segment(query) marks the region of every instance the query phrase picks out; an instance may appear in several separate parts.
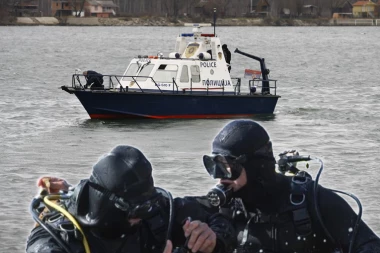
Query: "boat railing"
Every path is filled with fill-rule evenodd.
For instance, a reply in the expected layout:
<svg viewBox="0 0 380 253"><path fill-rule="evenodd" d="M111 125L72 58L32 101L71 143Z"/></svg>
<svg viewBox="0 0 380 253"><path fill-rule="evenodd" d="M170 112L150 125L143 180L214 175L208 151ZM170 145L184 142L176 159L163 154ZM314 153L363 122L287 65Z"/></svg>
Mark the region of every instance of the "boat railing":
<svg viewBox="0 0 380 253"><path fill-rule="evenodd" d="M236 84L234 86L234 90L236 95L240 95L241 89L241 78L231 78L231 80L236 80Z"/></svg>
<svg viewBox="0 0 380 253"><path fill-rule="evenodd" d="M261 94L265 95L266 94L271 94L270 90L274 90L274 95L276 95L277 87L277 80L273 79L270 79L264 80L260 78L255 78L251 80L249 80L249 94L252 95L257 91L257 87L261 89ZM261 85L265 82L262 81L264 81L266 82L265 86Z"/></svg>
<svg viewBox="0 0 380 253"><path fill-rule="evenodd" d="M103 76L103 80L108 80L108 87L104 89L115 89L116 86L120 86L119 87L120 92L124 92L128 91L128 86L124 87L120 81L124 78L131 78L130 82L132 82L138 86L141 92L144 92L144 90L140 85L138 79L144 79L144 82L146 79L150 79L155 85L160 92L161 93L163 93L156 81L152 77L148 76L134 76L114 75L101 75ZM87 82L86 81L83 74L73 74L72 79L72 87L78 89L85 89L85 84L83 84L82 84L81 77L83 77L82 79L84 79L84 83ZM178 92L178 86L175 82L174 77L173 79L173 93L175 92L174 89L174 84L176 88L176 90L177 94ZM100 88L98 89L102 89L104 88Z"/></svg>
<svg viewBox="0 0 380 253"><path fill-rule="evenodd" d="M144 82L148 79L153 83L160 93L168 92L168 90L162 90L159 86L157 82L152 77L148 76L135 76L113 75L103 75L104 83L108 81L108 85L104 85L104 88L97 88L97 90L108 90L112 89L113 90L118 88L120 92L128 92L129 87L127 85L123 86L122 82L124 78L129 78L132 83L137 85L137 86L141 92L147 92L139 83L143 78ZM202 88L198 87L193 87L193 81L190 77L190 88L180 88L176 82L175 78L172 78L172 86L173 88L171 92L174 94L178 94L180 89L182 93L187 93L192 94L193 91L206 91L206 95L212 94L216 94L215 91L220 90L220 94L225 95L225 87L223 83L220 87L210 87L208 80L205 81L206 87ZM86 81L83 74L72 74L72 88L77 89L85 90L85 85ZM249 94L252 95L257 94L254 89L261 88L261 94L270 94L270 92L263 92L267 87L263 88L261 84L263 80L261 79L254 79L249 81ZM234 95L241 95L241 78L230 78L237 82L233 84L234 88ZM274 86L269 85L269 90L270 89L274 89L274 95L276 95L277 81L269 79L265 82L274 83Z"/></svg>
<svg viewBox="0 0 380 253"><path fill-rule="evenodd" d="M174 85L176 88L176 93L178 93L178 86L176 82L174 76L172 79L173 83L172 88L173 86L173 94L174 92Z"/></svg>
<svg viewBox="0 0 380 253"><path fill-rule="evenodd" d="M206 86L207 87L203 89L206 89L206 93L207 95L209 94L209 90L222 90L222 95L224 95L225 86L224 85L224 81L223 79L223 83L221 87L211 87L210 89L209 85L210 87L210 82L211 81L207 80L205 82Z"/></svg>

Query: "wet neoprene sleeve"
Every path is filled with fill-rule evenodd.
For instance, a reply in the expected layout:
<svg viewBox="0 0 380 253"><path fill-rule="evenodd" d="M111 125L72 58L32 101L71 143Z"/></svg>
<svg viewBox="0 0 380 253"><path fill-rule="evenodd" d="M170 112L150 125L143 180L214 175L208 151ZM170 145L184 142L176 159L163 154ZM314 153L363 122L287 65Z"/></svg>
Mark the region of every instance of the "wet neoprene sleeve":
<svg viewBox="0 0 380 253"><path fill-rule="evenodd" d="M233 251L236 246L236 239L234 227L230 219L220 213L216 213L212 214L209 212L198 202L196 197L186 197L182 198L175 198L176 214L176 219L177 223L182 223L186 217L190 217L194 220L199 220L207 223L210 228L215 232L217 239L217 244L213 252L214 253L229 253ZM180 232L183 233L183 231Z"/></svg>
<svg viewBox="0 0 380 253"><path fill-rule="evenodd" d="M226 217L219 213L217 213L209 217L208 222L209 227L216 233L217 241L217 245L214 251L214 253L232 252L236 247L236 240L235 231L233 227L229 222Z"/></svg>
<svg viewBox="0 0 380 253"><path fill-rule="evenodd" d="M55 240L45 229L40 226L36 226L32 231L27 241L26 253L66 253L66 251L61 248ZM80 241L77 242L73 242L69 245L73 253L80 253L84 252L84 247L82 246Z"/></svg>
<svg viewBox="0 0 380 253"><path fill-rule="evenodd" d="M342 248L344 253L348 252L354 227L357 219L357 216L351 207L342 197L328 189L319 186L318 195L318 201L320 213L323 218L323 222L331 235L339 246ZM361 219L358 229L352 251L352 253L380 253L380 239ZM317 219L316 217L314 205L308 210L313 210L312 212L313 219Z"/></svg>

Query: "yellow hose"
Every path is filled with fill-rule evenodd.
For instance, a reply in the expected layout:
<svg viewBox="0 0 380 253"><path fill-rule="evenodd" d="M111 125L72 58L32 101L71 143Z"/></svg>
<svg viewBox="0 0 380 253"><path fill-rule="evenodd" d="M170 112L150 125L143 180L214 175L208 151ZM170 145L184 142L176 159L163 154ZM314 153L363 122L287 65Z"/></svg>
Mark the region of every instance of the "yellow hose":
<svg viewBox="0 0 380 253"><path fill-rule="evenodd" d="M60 206L49 200L57 200L61 198L60 195L48 195L43 198L45 204L55 209L61 213L72 222L76 229L77 228L79 230L83 237L83 243L85 250L86 253L90 253L90 248L88 242L84 233L80 226L73 216L63 208Z"/></svg>

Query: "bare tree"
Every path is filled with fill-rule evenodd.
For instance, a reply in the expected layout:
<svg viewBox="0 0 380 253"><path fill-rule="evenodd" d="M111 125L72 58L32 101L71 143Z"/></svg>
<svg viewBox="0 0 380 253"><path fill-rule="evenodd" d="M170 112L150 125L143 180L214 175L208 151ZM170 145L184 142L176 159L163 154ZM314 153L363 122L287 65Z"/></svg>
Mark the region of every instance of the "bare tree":
<svg viewBox="0 0 380 253"><path fill-rule="evenodd" d="M178 0L161 0L162 2L162 8L168 17L178 17L179 10L181 6L180 5Z"/></svg>
<svg viewBox="0 0 380 253"><path fill-rule="evenodd" d="M186 10L183 12L186 12L188 16L189 15L191 16L193 13L193 9L195 5L195 4L199 2L199 0L183 0L183 2L185 6L184 10Z"/></svg>
<svg viewBox="0 0 380 253"><path fill-rule="evenodd" d="M82 12L83 12L84 4L85 4L85 0L71 0L71 5L75 14L76 17L80 17ZM77 9L77 7L79 4L79 9Z"/></svg>
<svg viewBox="0 0 380 253"><path fill-rule="evenodd" d="M170 11L172 7L171 8L172 0L162 0L161 2L162 8L164 11L166 16L170 16L171 15Z"/></svg>
<svg viewBox="0 0 380 253"><path fill-rule="evenodd" d="M8 7L8 1L6 0L0 0L0 22L7 17L9 12Z"/></svg>
<svg viewBox="0 0 380 253"><path fill-rule="evenodd" d="M304 1L305 0L295 0L295 3L296 15L299 16L301 15L303 11Z"/></svg>
<svg viewBox="0 0 380 253"><path fill-rule="evenodd" d="M285 8L290 10L290 6L285 4L284 2L286 1L279 1L276 6L271 5L271 9L272 15L276 15L279 16L283 14L283 11Z"/></svg>
<svg viewBox="0 0 380 253"><path fill-rule="evenodd" d="M0 0L0 21L4 21L6 20L10 17L12 13L15 15L16 15L15 5L16 6L18 2L17 0Z"/></svg>
<svg viewBox="0 0 380 253"><path fill-rule="evenodd" d="M213 8L217 8L220 10L217 12L221 13L221 17L225 17L226 16L228 12L228 8L231 4L234 1L232 0L213 0Z"/></svg>
<svg viewBox="0 0 380 253"><path fill-rule="evenodd" d="M347 0L330 0L330 6L329 6L331 13L332 16L334 11L335 11L344 4Z"/></svg>

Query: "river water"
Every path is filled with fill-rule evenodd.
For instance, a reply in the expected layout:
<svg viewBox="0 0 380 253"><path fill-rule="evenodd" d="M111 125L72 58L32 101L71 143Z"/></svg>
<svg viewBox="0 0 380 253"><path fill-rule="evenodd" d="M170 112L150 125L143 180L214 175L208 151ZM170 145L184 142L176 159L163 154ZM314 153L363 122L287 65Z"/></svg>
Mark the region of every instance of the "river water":
<svg viewBox="0 0 380 253"><path fill-rule="evenodd" d="M34 224L28 210L31 199L37 194L36 181L40 176L47 175L62 177L74 184L80 179L88 177L92 166L102 154L107 152L117 144L128 144L140 148L153 163L155 183L172 192L174 196L204 194L216 182L208 177L202 165L201 156L210 152L211 141L218 131L228 120L146 120L112 121L91 120L75 96L62 91L58 87L71 84L71 76L76 68L96 70L104 74L122 74L131 58L139 54L153 55L160 51L166 54L173 51L176 36L185 29L170 27L0 27L0 193L0 252L24 252L27 235ZM236 49L265 58L267 66L271 71L270 78L279 80L277 93L281 96L273 116L255 117L270 133L276 155L285 150L296 149L302 154L320 157L326 164L320 181L323 186L351 192L359 197L364 207L363 219L376 233L380 233L379 171L378 166L380 146L380 91L378 86L380 77L378 43L380 39L380 29L376 27L217 27L217 33L232 51ZM255 61L232 52L232 76L242 75L245 68L256 68ZM309 172L315 176L319 167L317 163L312 163ZM348 200L356 211L355 202Z"/></svg>

